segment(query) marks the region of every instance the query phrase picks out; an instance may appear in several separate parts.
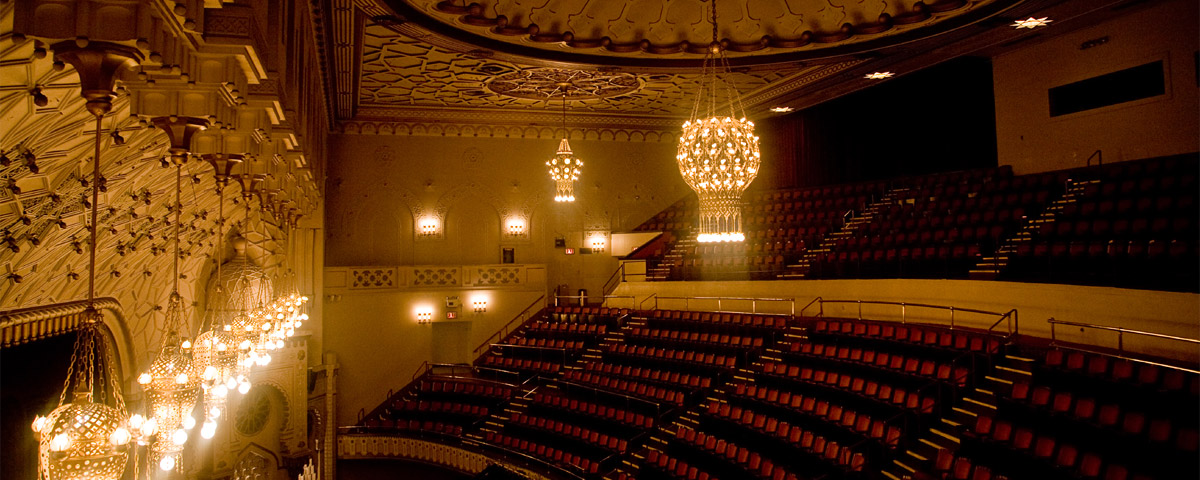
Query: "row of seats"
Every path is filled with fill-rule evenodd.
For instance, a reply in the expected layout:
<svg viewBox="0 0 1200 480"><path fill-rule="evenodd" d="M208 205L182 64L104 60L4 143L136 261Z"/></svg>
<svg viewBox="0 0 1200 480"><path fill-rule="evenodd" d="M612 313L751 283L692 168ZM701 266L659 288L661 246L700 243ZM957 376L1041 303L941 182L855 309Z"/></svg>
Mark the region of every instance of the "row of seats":
<svg viewBox="0 0 1200 480"><path fill-rule="evenodd" d="M388 430L395 429L418 433L433 432L446 435L457 436L461 436L464 430L464 426L455 424L436 421L411 419L405 420L379 419L367 419L363 425L369 429L374 430Z"/></svg>
<svg viewBox="0 0 1200 480"><path fill-rule="evenodd" d="M764 479L789 479L796 478L796 475L777 465L769 459L765 458L756 451L737 444L733 441L709 435L702 431L698 431L686 426L680 426L676 429L675 438L684 442L694 447L725 458L742 466L747 472ZM833 444L834 453L840 453L840 448ZM820 446L825 447L823 440Z"/></svg>
<svg viewBox="0 0 1200 480"><path fill-rule="evenodd" d="M584 371L631 378L647 381L669 384L687 389L706 388L710 387L712 381L710 377L703 375L664 370L659 368L624 365L605 362L590 362L584 365Z"/></svg>
<svg viewBox="0 0 1200 480"><path fill-rule="evenodd" d="M918 389L914 391L888 383L867 379L859 376L842 373L838 370L771 362L763 362L761 373L787 378L791 378L803 382L821 385L827 385L871 399L901 407L917 413L932 413L938 401L936 395L925 393Z"/></svg>
<svg viewBox="0 0 1200 480"><path fill-rule="evenodd" d="M812 415L828 423L839 426L848 431L879 442L888 447L897 447L903 430L898 425L890 425L888 419L874 418L869 414L856 411L849 407L832 403L817 396L799 394L775 388L742 383L735 387L734 395ZM707 413L728 418L738 418L743 422L766 433L788 438L794 444L800 436L798 432L789 433L787 422L776 421L773 417L760 415L747 417L746 411L725 403L710 402Z"/></svg>
<svg viewBox="0 0 1200 480"><path fill-rule="evenodd" d="M728 324L769 329L784 329L788 326L789 316L783 315L776 315L706 312L671 310L654 310L644 317L652 321L663 320Z"/></svg>
<svg viewBox="0 0 1200 480"><path fill-rule="evenodd" d="M646 458L646 464L651 465L679 480L718 480L718 477L710 475L708 472L701 471L695 466L689 464L685 461L669 455L658 450L653 449L648 451ZM626 476L621 480L628 480L633 477Z"/></svg>
<svg viewBox="0 0 1200 480"><path fill-rule="evenodd" d="M744 427L786 442L790 445L799 446L807 452L837 465L848 471L862 471L865 461L864 454L849 447L841 447L838 441L815 431L806 429L799 425L791 425L786 422L780 422L767 414L756 413L750 410L712 402L705 413L715 418L720 418L740 425ZM720 445L709 438L705 445L706 449L713 450ZM751 450L751 456L757 455Z"/></svg>
<svg viewBox="0 0 1200 480"><path fill-rule="evenodd" d="M1108 379L1120 382L1134 382L1139 385L1149 387L1167 392L1178 392L1200 397L1200 375L1189 374L1179 369L1167 368L1149 363L1136 363L1127 359L1114 359L1107 355L1055 348L1047 350L1043 364L1045 368L1085 374L1093 378Z"/></svg>
<svg viewBox="0 0 1200 480"><path fill-rule="evenodd" d="M623 379L589 372L575 371L569 371L562 376L565 380L595 387L604 390L621 392L643 398L647 398L675 405L682 405L686 397L684 393L673 389L664 388L642 382Z"/></svg>
<svg viewBox="0 0 1200 480"><path fill-rule="evenodd" d="M683 350L641 345L619 344L612 344L605 348L606 352L623 355L654 358L671 361L691 363L709 366L732 368L736 365L737 357L733 355L729 355L699 352L691 350Z"/></svg>
<svg viewBox="0 0 1200 480"><path fill-rule="evenodd" d="M999 353L1001 341L997 336L986 333L960 330L948 330L944 328L902 324L898 325L893 322L885 322L842 319L817 319L810 330L810 334L844 336L870 338L956 350L990 354Z"/></svg>
<svg viewBox="0 0 1200 480"><path fill-rule="evenodd" d="M486 431L483 438L489 443L520 451L580 473L595 474L599 472L600 460L587 458L574 453L565 451L556 447L492 431Z"/></svg>
<svg viewBox="0 0 1200 480"><path fill-rule="evenodd" d="M764 344L764 336L753 336L731 335L727 333L674 329L632 327L627 334L627 338L662 340L673 342L696 343L700 344L747 348L761 348Z"/></svg>
<svg viewBox="0 0 1200 480"><path fill-rule="evenodd" d="M564 436L568 436L611 451L615 453L625 453L628 447L628 440L562 422L557 420L520 413L512 415L509 421L513 423L545 430Z"/></svg>
<svg viewBox="0 0 1200 480"><path fill-rule="evenodd" d="M477 364L481 366L490 367L505 370L514 370L547 374L553 374L558 372L563 368L563 361L548 361L526 358L516 358L509 356L504 356L493 354L486 354L477 360Z"/></svg>
<svg viewBox="0 0 1200 480"><path fill-rule="evenodd" d="M570 412L587 415L637 428L649 429L655 425L655 416L647 415L590 401L570 398L555 394L548 394L540 391L532 397L532 404L556 408Z"/></svg>

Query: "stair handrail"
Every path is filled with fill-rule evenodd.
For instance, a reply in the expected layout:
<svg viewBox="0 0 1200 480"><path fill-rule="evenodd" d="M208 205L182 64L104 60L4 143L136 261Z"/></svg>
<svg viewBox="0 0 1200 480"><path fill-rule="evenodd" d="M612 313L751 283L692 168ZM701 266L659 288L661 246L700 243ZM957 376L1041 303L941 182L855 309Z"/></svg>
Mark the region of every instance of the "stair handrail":
<svg viewBox="0 0 1200 480"><path fill-rule="evenodd" d="M713 296L657 296L655 299L655 310L659 310L658 299L684 300L685 304L684 311L690 311L690 300L717 300L717 313L741 313L760 314L757 311L757 304L759 301L790 302L790 315L794 317L796 312L795 297L774 298L764 297L735 297ZM723 300L746 301L751 301L751 312L744 312L726 311L722 309L721 303Z"/></svg>
<svg viewBox="0 0 1200 480"><path fill-rule="evenodd" d="M655 309L657 309L657 292L654 292L638 303L638 310L647 310L644 308L646 303L653 299L655 300Z"/></svg>
<svg viewBox="0 0 1200 480"><path fill-rule="evenodd" d="M505 338L511 332L510 328L515 323L519 321L518 328L528 320L533 317L536 312L541 310L541 308L531 311L545 301L546 295L542 294L512 319L490 336L480 345L473 351L474 356L478 357L483 349L487 347L496 340Z"/></svg>
<svg viewBox="0 0 1200 480"><path fill-rule="evenodd" d="M1056 337L1055 325L1061 325L1110 331L1117 331L1117 349L1120 355L1112 355L1116 357L1200 374L1200 370L1192 369L1140 359L1125 357L1123 337L1126 333L1130 334L1200 345L1200 339L1196 339L1140 330L1096 324L1090 324L1077 322L1063 321L1050 317L1047 321L1050 326L1051 339L1050 346L1059 347ZM1078 350L1108 355L1102 352L1097 352L1089 350L1080 349Z"/></svg>
<svg viewBox="0 0 1200 480"><path fill-rule="evenodd" d="M994 315L999 318L988 329L988 334L993 334L994 327L1007 320L1009 338L1018 332L1019 326L1016 308L1003 313L999 312L951 306L919 303L886 301L838 299L824 299L819 297L813 301L819 303L823 317L823 303L858 304L857 320L863 320L862 311L862 305L892 305L901 307L901 324L907 324L907 307L929 308L949 311L949 328L953 330L956 326L956 312L972 313L986 315Z"/></svg>
<svg viewBox="0 0 1200 480"><path fill-rule="evenodd" d="M1087 158L1086 162L1086 166L1091 166L1091 160L1096 157L1097 160L1097 166L1103 165L1102 158L1102 149L1097 149Z"/></svg>
<svg viewBox="0 0 1200 480"><path fill-rule="evenodd" d="M819 310L817 317L823 317L823 308L822 297L818 296L811 301L803 307L800 311L800 316L803 317L806 310L815 303L818 304Z"/></svg>
<svg viewBox="0 0 1200 480"><path fill-rule="evenodd" d="M606 297L613 292L620 284L625 281L625 264L621 262L615 271L610 275L603 288L603 293ZM615 280L618 278L619 273L619 280Z"/></svg>

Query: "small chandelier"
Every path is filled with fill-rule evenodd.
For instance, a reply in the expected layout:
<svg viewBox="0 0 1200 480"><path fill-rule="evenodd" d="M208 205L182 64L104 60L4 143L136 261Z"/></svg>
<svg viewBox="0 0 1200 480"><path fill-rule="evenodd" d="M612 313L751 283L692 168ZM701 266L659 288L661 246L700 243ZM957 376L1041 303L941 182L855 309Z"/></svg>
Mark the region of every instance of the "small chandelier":
<svg viewBox="0 0 1200 480"><path fill-rule="evenodd" d="M567 93L565 84L560 84L563 89L562 113L563 137L560 141L556 154L552 159L546 162L551 177L556 183L556 190L554 200L558 202L571 202L575 201L574 190L574 182L578 180L583 162L574 156L568 141L568 131L566 127L566 101Z"/></svg>
<svg viewBox="0 0 1200 480"><path fill-rule="evenodd" d="M712 0L711 11L713 41L705 56L701 83L690 119L684 123L677 155L677 163L684 181L697 193L699 201L699 229L698 242L744 242L741 218L741 195L757 175L761 161L758 136L754 135L754 123L746 119L743 105L730 77L731 71L722 45L718 40L716 16L716 0ZM719 90L728 91L728 112L717 112Z"/></svg>

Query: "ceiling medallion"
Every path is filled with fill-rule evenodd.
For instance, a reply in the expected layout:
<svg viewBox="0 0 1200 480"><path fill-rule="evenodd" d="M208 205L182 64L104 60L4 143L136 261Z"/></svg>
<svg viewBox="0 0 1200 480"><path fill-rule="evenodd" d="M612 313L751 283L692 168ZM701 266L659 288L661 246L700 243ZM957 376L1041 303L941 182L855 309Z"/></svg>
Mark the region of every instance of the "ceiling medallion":
<svg viewBox="0 0 1200 480"><path fill-rule="evenodd" d="M517 98L539 100L548 100L552 98L564 98L568 100L584 100L614 97L635 92L641 88L642 82L636 75L625 73L553 68L532 68L495 76L485 84L487 89L498 94Z"/></svg>

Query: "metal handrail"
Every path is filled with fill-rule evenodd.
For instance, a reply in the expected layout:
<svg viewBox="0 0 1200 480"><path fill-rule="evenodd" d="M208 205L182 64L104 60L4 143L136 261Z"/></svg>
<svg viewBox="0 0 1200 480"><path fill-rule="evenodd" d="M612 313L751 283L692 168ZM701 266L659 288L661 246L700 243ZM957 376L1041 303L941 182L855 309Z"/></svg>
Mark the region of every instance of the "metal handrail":
<svg viewBox="0 0 1200 480"><path fill-rule="evenodd" d="M1098 149L1088 157L1086 161L1086 166L1091 166L1091 162L1093 158L1097 158L1097 165L1103 165L1102 153L1102 149Z"/></svg>
<svg viewBox="0 0 1200 480"><path fill-rule="evenodd" d="M1132 329L1102 325L1063 321L1056 320L1052 317L1046 321L1050 324L1051 338L1050 346L1057 346L1056 332L1055 325L1062 325L1111 331L1117 332L1118 338L1117 350L1124 354L1124 347L1123 338L1126 333L1194 344L1200 344L1200 339L1196 339ZM1185 369L1186 370L1195 372L1195 370Z"/></svg>
<svg viewBox="0 0 1200 480"><path fill-rule="evenodd" d="M605 283L603 290L603 292L606 296L614 291L619 284L625 281L625 264L622 262ZM620 280L615 282L614 281L617 277L620 273Z"/></svg>
<svg viewBox="0 0 1200 480"><path fill-rule="evenodd" d="M791 305L790 313L793 317L796 313L795 304L795 298L735 297L719 297L685 296L679 297L673 296L659 296L655 298L655 310L659 310L658 300L662 299L685 300L685 310L690 311L690 300L716 300L718 304L716 312L721 313L745 313L758 314L757 309L757 303L760 301L789 302ZM751 301L751 312L743 312L723 311L721 303L723 300L746 301Z"/></svg>
<svg viewBox="0 0 1200 480"><path fill-rule="evenodd" d="M817 316L823 316L823 310L822 297L816 297L802 308L801 307L800 314L802 318L806 310L815 303L819 306L820 310Z"/></svg>
<svg viewBox="0 0 1200 480"><path fill-rule="evenodd" d="M481 351L496 339L502 339L510 332L509 328L520 319L521 325L533 315L532 309L540 304L546 299L546 295L541 295L513 318L498 330L472 352L477 358Z"/></svg>
<svg viewBox="0 0 1200 480"><path fill-rule="evenodd" d="M955 312L963 312L998 316L998 318L988 329L989 334L1001 323L1008 319L1008 337L1018 333L1019 326L1016 308L1012 309L1006 312L999 312L951 306L904 302L860 300L826 300L819 297L813 300L820 305L820 312L818 316L823 316L823 303L852 303L858 305L858 320L862 320L862 305L892 305L901 307L901 323L907 323L907 307L913 307L946 310L950 311L949 324L950 329L956 328L955 321Z"/></svg>
<svg viewBox="0 0 1200 480"><path fill-rule="evenodd" d="M657 306L657 292L650 295L641 301L638 305L638 310L645 310L645 304L652 299L656 300L655 301Z"/></svg>

